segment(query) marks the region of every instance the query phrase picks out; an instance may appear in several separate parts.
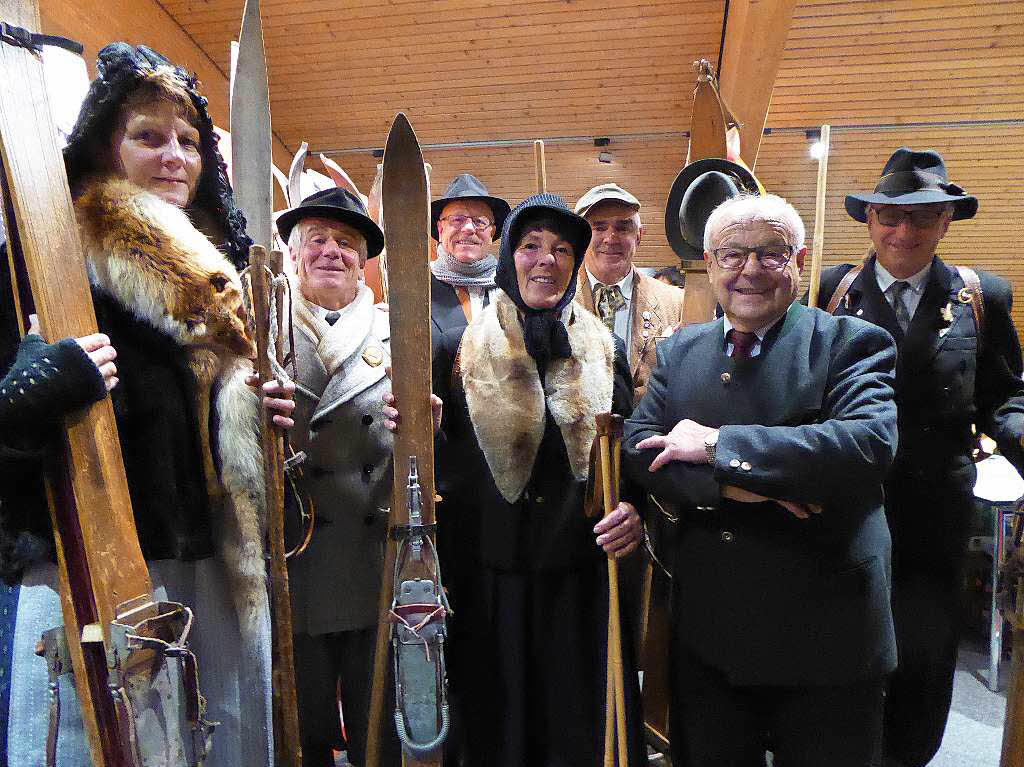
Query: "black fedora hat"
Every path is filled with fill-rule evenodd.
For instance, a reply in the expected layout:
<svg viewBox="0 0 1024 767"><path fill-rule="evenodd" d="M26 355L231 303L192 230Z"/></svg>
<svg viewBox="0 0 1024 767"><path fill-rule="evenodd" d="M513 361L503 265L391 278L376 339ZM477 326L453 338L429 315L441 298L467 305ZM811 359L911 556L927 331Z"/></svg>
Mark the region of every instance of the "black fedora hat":
<svg viewBox="0 0 1024 767"><path fill-rule="evenodd" d="M724 201L742 194L760 194L761 186L752 173L741 165L722 158L709 158L694 162L684 167L675 179L670 190L665 215L665 231L669 244L681 260L698 260L703 258L703 241L705 224L712 211Z"/></svg>
<svg viewBox="0 0 1024 767"><path fill-rule="evenodd" d="M471 174L465 173L455 177L445 192L444 196L431 202L431 213L430 232L433 239L438 240L437 223L446 205L456 201L478 200L488 205L491 209L493 215L495 228L492 240L496 240L502 230L504 221L510 210L510 205L503 199L489 195L486 186L479 180Z"/></svg>
<svg viewBox="0 0 1024 767"><path fill-rule="evenodd" d="M937 203L953 203L953 220L972 218L977 213L978 201L957 185L950 183L942 156L934 150L917 151L904 147L897 150L888 160L873 193L857 195L848 195L845 199L846 210L852 218L864 224L867 220L867 204L906 205Z"/></svg>
<svg viewBox="0 0 1024 767"><path fill-rule="evenodd" d="M315 193L303 199L299 205L283 212L277 219L277 227L281 239L287 242L292 229L301 219L313 217L337 220L353 227L363 235L366 241L368 258L376 257L384 247L384 233L368 215L365 207L360 199L347 190L339 188L330 188Z"/></svg>

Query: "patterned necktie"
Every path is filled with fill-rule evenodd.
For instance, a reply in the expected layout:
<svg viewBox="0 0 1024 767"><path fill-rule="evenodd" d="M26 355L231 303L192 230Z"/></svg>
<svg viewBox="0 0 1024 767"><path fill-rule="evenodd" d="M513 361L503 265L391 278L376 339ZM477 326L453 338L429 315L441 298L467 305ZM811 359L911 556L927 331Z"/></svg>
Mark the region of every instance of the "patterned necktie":
<svg viewBox="0 0 1024 767"><path fill-rule="evenodd" d="M754 345L758 340L756 333L739 331L735 329L730 329L728 333L728 339L732 344L733 348L730 356L734 358L749 358Z"/></svg>
<svg viewBox="0 0 1024 767"><path fill-rule="evenodd" d="M328 311L325 316L325 320L329 325L333 326L337 321L340 317L340 312L336 311Z"/></svg>
<svg viewBox="0 0 1024 767"><path fill-rule="evenodd" d="M906 281L901 280L895 282L890 286L889 291L891 298L891 303L898 322L903 332L906 333L910 323L911 319L904 297L907 291L911 289L910 284Z"/></svg>
<svg viewBox="0 0 1024 767"><path fill-rule="evenodd" d="M626 302L618 285L607 286L599 283L594 288L594 300L598 315L609 329L614 333L615 317L618 310L624 307Z"/></svg>

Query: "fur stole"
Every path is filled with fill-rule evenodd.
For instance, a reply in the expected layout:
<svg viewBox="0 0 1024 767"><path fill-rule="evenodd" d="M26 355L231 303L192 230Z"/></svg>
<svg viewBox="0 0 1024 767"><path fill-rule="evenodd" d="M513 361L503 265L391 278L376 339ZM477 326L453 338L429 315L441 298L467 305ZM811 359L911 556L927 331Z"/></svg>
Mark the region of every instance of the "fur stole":
<svg viewBox="0 0 1024 767"><path fill-rule="evenodd" d="M189 350L190 367L198 382L197 429L201 436L205 473L220 553L227 567L242 632L258 631L267 608L264 556L265 503L261 446L259 440L259 402L256 392L245 383L255 351L243 304L240 277L226 257L193 225L184 211L120 178L90 179L74 202L91 281L139 319L170 335ZM217 473L210 448L209 428L211 407L216 408L218 428L217 440L221 469Z"/></svg>
<svg viewBox="0 0 1024 767"><path fill-rule="evenodd" d="M552 362L542 387L534 360L528 355L516 307L503 291L495 290L489 306L469 326L462 337L459 365L471 422L497 488L508 503L515 503L528 484L545 429L545 411L549 411L559 427L567 451L570 467L577 480L584 480L588 475L590 449L596 433L595 415L612 409L614 346L612 335L598 318L570 304L567 331L573 355Z"/></svg>

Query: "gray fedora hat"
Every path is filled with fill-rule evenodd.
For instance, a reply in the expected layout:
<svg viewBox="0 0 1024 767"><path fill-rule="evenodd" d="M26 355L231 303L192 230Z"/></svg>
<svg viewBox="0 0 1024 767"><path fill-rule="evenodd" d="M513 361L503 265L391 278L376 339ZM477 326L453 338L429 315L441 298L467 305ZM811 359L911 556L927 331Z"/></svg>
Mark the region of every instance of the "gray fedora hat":
<svg viewBox="0 0 1024 767"><path fill-rule="evenodd" d="M471 174L465 173L455 177L442 197L431 202L431 213L430 232L433 239L438 240L437 223L446 205L455 201L477 200L487 204L492 210L495 228L492 240L496 240L500 235L506 217L511 209L509 203L503 199L489 195L486 186Z"/></svg>
<svg viewBox="0 0 1024 767"><path fill-rule="evenodd" d="M972 218L977 213L978 199L969 195L960 187L949 182L943 158L939 153L933 150L917 151L904 147L897 150L889 159L873 192L869 194L849 195L845 198L845 207L851 217L864 224L867 220L867 204L898 205L907 205L937 203L953 203L953 220Z"/></svg>

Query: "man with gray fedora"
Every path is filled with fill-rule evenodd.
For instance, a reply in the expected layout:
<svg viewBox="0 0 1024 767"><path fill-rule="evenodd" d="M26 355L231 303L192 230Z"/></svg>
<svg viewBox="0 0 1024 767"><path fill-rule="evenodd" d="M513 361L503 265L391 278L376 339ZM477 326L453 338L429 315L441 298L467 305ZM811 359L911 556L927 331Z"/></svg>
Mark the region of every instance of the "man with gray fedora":
<svg viewBox="0 0 1024 767"><path fill-rule="evenodd" d="M315 509L315 527L307 550L289 560L297 685L304 766L315 767L334 765L332 749L346 747L350 763L363 765L387 518L381 510L389 507L392 487L392 435L388 429L385 396L391 392L386 370L390 360L388 313L375 306L372 292L361 279L367 259L376 257L385 245L382 231L368 216L361 200L347 190L334 188L315 193L278 217L278 230L289 246L298 288L293 309L295 362L297 373L294 448L307 454L298 491ZM394 726L384 731L385 766L401 763ZM338 688L347 734L344 745L338 715Z"/></svg>
<svg viewBox="0 0 1024 767"><path fill-rule="evenodd" d="M890 681L885 714L886 764L892 767L919 767L927 764L940 746L950 705L958 637L958 595L970 517L974 508L973 427L995 439L1001 450L1019 471L1024 467L1024 391L1020 343L1010 315L1012 292L1009 282L992 274L947 265L935 253L952 222L974 217L979 202L949 180L940 153L900 148L890 157L873 192L846 196L846 210L853 219L866 224L872 246L863 264L832 267L822 273L819 306L837 315L854 315L887 329L898 346L895 389L899 413L899 450L886 482L886 512L893 539L893 605L899 664Z"/></svg>
<svg viewBox="0 0 1024 767"><path fill-rule="evenodd" d="M489 291L493 289L497 260L486 250L498 237L503 223L510 210L509 204L503 199L490 195L485 185L471 174L465 173L455 177L441 198L431 203L431 234L437 242L437 257L431 264L431 300L432 338L436 339L449 328L464 326L487 305Z"/></svg>
<svg viewBox="0 0 1024 767"><path fill-rule="evenodd" d="M591 188L576 203L575 212L586 219L591 227L592 237L584 258L584 267L579 270L575 301L602 320L615 336L624 342L637 401L644 391L649 374L656 361L656 344L673 333L681 321L683 292L638 272L633 263L644 232L640 215L641 204L633 194L614 183L606 183Z"/></svg>

